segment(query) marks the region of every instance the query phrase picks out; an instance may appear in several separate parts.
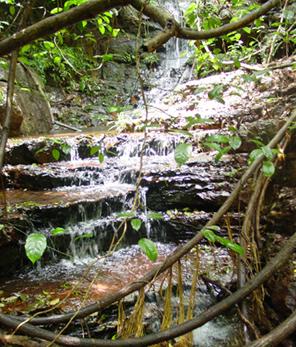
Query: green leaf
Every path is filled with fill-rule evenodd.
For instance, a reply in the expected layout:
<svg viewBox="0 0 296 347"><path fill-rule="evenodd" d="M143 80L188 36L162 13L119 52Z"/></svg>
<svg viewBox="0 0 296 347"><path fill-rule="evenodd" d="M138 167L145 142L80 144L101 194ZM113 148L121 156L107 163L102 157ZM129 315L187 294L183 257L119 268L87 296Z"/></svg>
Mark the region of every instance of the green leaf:
<svg viewBox="0 0 296 347"><path fill-rule="evenodd" d="M215 161L217 162L218 161L222 158L222 156L228 153L231 149L231 148L232 147L229 146L225 147L221 149L220 150L215 157Z"/></svg>
<svg viewBox="0 0 296 347"><path fill-rule="evenodd" d="M59 7L57 7L53 9L50 11L50 14L56 14L62 12L63 12L63 8Z"/></svg>
<svg viewBox="0 0 296 347"><path fill-rule="evenodd" d="M43 43L44 47L48 50L50 50L55 47L55 44L53 42L49 41L44 41Z"/></svg>
<svg viewBox="0 0 296 347"><path fill-rule="evenodd" d="M131 211L126 211L122 212L116 213L117 217L127 218L131 218L135 217L135 212Z"/></svg>
<svg viewBox="0 0 296 347"><path fill-rule="evenodd" d="M149 239L145 238L143 238L138 241L138 244L142 250L151 261L156 261L158 256L158 251L156 246L154 242Z"/></svg>
<svg viewBox="0 0 296 347"><path fill-rule="evenodd" d="M59 56L55 56L54 58L54 62L57 66L58 65L61 63L61 57Z"/></svg>
<svg viewBox="0 0 296 347"><path fill-rule="evenodd" d="M163 215L161 213L157 212L150 212L147 214L147 218L155 220L161 220L163 219Z"/></svg>
<svg viewBox="0 0 296 347"><path fill-rule="evenodd" d="M274 166L273 162L269 161L264 161L263 163L262 170L263 173L265 175L263 176L270 177L274 174L275 170L275 166Z"/></svg>
<svg viewBox="0 0 296 347"><path fill-rule="evenodd" d="M191 155L192 151L192 145L190 144L185 143L181 143L176 146L176 147L174 156L175 160L179 166L180 166L186 163L189 159Z"/></svg>
<svg viewBox="0 0 296 347"><path fill-rule="evenodd" d="M242 256L246 253L245 252L244 248L239 245L240 244L234 243L230 241L227 245L226 247L237 253L241 256Z"/></svg>
<svg viewBox="0 0 296 347"><path fill-rule="evenodd" d="M229 143L230 147L234 150L238 149L241 145L242 142L240 137L238 136L233 136L229 138Z"/></svg>
<svg viewBox="0 0 296 347"><path fill-rule="evenodd" d="M65 229L61 227L58 227L56 228L52 230L51 229L51 233L50 231L51 235L55 236L56 235L63 234L65 231Z"/></svg>
<svg viewBox="0 0 296 347"><path fill-rule="evenodd" d="M212 90L208 92L208 98L214 100L215 100L221 103L225 104L225 102L223 98L224 86L221 84L216 84Z"/></svg>
<svg viewBox="0 0 296 347"><path fill-rule="evenodd" d="M136 231L139 231L141 227L142 223L142 221L140 219L136 218L137 219L133 219L131 220L131 224L132 228Z"/></svg>
<svg viewBox="0 0 296 347"><path fill-rule="evenodd" d="M261 148L259 148L254 150L250 153L249 158L249 162L251 162L251 163L257 159L261 154L262 156L262 152Z"/></svg>
<svg viewBox="0 0 296 347"><path fill-rule="evenodd" d="M227 144L229 143L230 136L226 135L216 134L218 135L211 135L206 138L207 142L211 143L214 142L218 143Z"/></svg>
<svg viewBox="0 0 296 347"><path fill-rule="evenodd" d="M216 240L216 235L213 230L212 230L208 228L204 229L203 228L202 233L203 237L207 239L209 242L214 243Z"/></svg>
<svg viewBox="0 0 296 347"><path fill-rule="evenodd" d="M226 238L220 236L216 236L216 241L220 243L222 245L229 249L230 249L235 252L242 256L243 256L245 252L243 247L242 247L238 244Z"/></svg>
<svg viewBox="0 0 296 347"><path fill-rule="evenodd" d="M18 59L18 61L24 64L29 66L30 64L31 66L31 61L27 58L24 56L19 56Z"/></svg>
<svg viewBox="0 0 296 347"><path fill-rule="evenodd" d="M100 163L103 163L104 161L104 155L101 151L98 155L98 159Z"/></svg>
<svg viewBox="0 0 296 347"><path fill-rule="evenodd" d="M91 156L98 153L100 151L101 147L99 146L92 146L90 149L90 154Z"/></svg>
<svg viewBox="0 0 296 347"><path fill-rule="evenodd" d="M13 16L14 16L16 11L14 6L9 6L9 13Z"/></svg>
<svg viewBox="0 0 296 347"><path fill-rule="evenodd" d="M60 151L56 149L53 149L52 151L52 155L55 160L58 161L60 157Z"/></svg>
<svg viewBox="0 0 296 347"><path fill-rule="evenodd" d="M243 30L248 34L252 33L251 32L251 29L248 27L244 27Z"/></svg>
<svg viewBox="0 0 296 347"><path fill-rule="evenodd" d="M267 158L265 159L271 160L273 158L273 154L272 149L266 146L264 146L261 148L263 155Z"/></svg>
<svg viewBox="0 0 296 347"><path fill-rule="evenodd" d="M102 25L98 25L98 28L101 34L104 35L106 30L104 26Z"/></svg>
<svg viewBox="0 0 296 347"><path fill-rule="evenodd" d="M33 233L29 235L28 235L26 240L25 247L26 255L28 258L33 264L41 258L47 246L47 242L46 238L43 234L39 233Z"/></svg>

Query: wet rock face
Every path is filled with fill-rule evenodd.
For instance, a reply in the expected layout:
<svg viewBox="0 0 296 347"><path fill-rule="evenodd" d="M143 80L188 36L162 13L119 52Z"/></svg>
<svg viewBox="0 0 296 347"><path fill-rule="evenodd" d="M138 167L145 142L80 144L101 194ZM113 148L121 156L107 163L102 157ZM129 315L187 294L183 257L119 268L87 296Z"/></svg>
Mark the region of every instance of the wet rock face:
<svg viewBox="0 0 296 347"><path fill-rule="evenodd" d="M164 211L168 209L181 208L186 208L186 207L208 211L215 211L224 201L228 197L232 187L233 180L229 178L225 181L225 177L217 167L213 167L209 164L197 163L191 163L193 167L185 167L179 170L145 175L142 182L143 186L148 188L147 195L147 204L151 209Z"/></svg>
<svg viewBox="0 0 296 347"><path fill-rule="evenodd" d="M38 79L34 72L18 64L16 74L16 83L12 114L12 123L10 136L31 135L51 132L52 124L52 118L50 108L47 100L42 90L41 82ZM7 83L3 82L0 82L0 121L2 125L5 119L6 97L6 93ZM2 80L7 81L7 71L2 70L0 73Z"/></svg>

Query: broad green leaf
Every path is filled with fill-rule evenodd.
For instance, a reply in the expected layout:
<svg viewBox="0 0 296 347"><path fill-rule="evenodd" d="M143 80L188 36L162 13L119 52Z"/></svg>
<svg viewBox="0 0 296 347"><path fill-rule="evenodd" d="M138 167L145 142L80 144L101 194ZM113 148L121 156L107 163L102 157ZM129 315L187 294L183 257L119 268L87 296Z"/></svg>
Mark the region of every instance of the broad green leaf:
<svg viewBox="0 0 296 347"><path fill-rule="evenodd" d="M264 161L263 164L262 169L263 173L266 177L270 177L274 174L275 170L275 166L274 166L273 162L269 161Z"/></svg>
<svg viewBox="0 0 296 347"><path fill-rule="evenodd" d="M230 147L234 150L238 149L241 145L242 142L240 137L238 136L233 136L229 138L229 143Z"/></svg>
<svg viewBox="0 0 296 347"><path fill-rule="evenodd" d="M151 261L156 261L158 256L158 251L155 243L149 239L145 238L143 238L138 241L138 244L142 250Z"/></svg>
<svg viewBox="0 0 296 347"><path fill-rule="evenodd" d="M273 157L273 153L272 149L266 146L264 146L261 148L263 155L267 158L265 159L272 160Z"/></svg>
<svg viewBox="0 0 296 347"><path fill-rule="evenodd" d="M51 230L50 234L51 232L51 236L52 234L53 236L65 233L65 229L61 227L58 227L56 228L52 230Z"/></svg>
<svg viewBox="0 0 296 347"><path fill-rule="evenodd" d="M147 216L147 218L155 220L159 220L163 219L163 215L161 213L157 212L149 212Z"/></svg>
<svg viewBox="0 0 296 347"><path fill-rule="evenodd" d="M179 166L180 166L186 163L189 159L191 155L192 151L192 145L190 144L185 143L181 143L176 146L175 153L174 158L175 156L175 160Z"/></svg>
<svg viewBox="0 0 296 347"><path fill-rule="evenodd" d="M142 221L140 219L136 218L131 220L131 224L132 228L136 231L139 231L141 227L142 223Z"/></svg>
<svg viewBox="0 0 296 347"><path fill-rule="evenodd" d="M41 258L47 246L47 242L46 238L43 234L39 233L33 233L27 236L25 246L26 255L28 258L33 264Z"/></svg>
<svg viewBox="0 0 296 347"><path fill-rule="evenodd" d="M254 150L250 153L249 158L249 160L251 163L257 159L261 154L262 156L262 152L261 148L259 148Z"/></svg>
<svg viewBox="0 0 296 347"><path fill-rule="evenodd" d="M52 155L55 160L58 161L60 157L60 151L56 149L53 149L52 151Z"/></svg>

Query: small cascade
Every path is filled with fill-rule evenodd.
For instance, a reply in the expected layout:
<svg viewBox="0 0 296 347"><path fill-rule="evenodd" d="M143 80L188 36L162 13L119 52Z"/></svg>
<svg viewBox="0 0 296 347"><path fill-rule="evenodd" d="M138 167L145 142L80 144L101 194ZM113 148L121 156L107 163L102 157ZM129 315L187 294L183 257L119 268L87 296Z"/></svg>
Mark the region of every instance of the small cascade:
<svg viewBox="0 0 296 347"><path fill-rule="evenodd" d="M80 158L78 148L78 144L76 138L68 138L67 141L67 143L70 147L70 161L72 162L80 160Z"/></svg>
<svg viewBox="0 0 296 347"><path fill-rule="evenodd" d="M156 87L149 92L148 99L152 104L157 104L168 92L172 92L179 82L182 77L184 68L187 60L188 60L190 51L188 43L186 40L181 40L178 38L171 38L165 45L165 52L160 54L161 58L161 62L159 67L155 74L154 79L152 82ZM190 2L186 0L176 1L178 0L164 0L161 4L166 10L172 14L181 25L183 25L183 14Z"/></svg>
<svg viewBox="0 0 296 347"><path fill-rule="evenodd" d="M148 216L147 204L147 200L146 195L148 188L146 187L141 187L140 190L141 201L142 205L143 213L143 220L145 224L146 233L148 238L152 237L151 236L151 222Z"/></svg>

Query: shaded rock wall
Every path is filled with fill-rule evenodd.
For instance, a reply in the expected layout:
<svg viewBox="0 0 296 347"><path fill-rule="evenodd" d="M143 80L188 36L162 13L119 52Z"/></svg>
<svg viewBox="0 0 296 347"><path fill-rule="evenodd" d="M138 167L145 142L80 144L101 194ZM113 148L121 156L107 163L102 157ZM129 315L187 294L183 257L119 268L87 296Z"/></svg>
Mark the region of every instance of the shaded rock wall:
<svg viewBox="0 0 296 347"><path fill-rule="evenodd" d="M10 135L13 136L42 134L50 132L52 125L52 117L50 107L42 88L41 83L35 73L26 67L26 68L19 64L18 63L16 73L15 93L14 97L12 116L12 123ZM0 70L0 121L2 125L5 119L6 97L6 93L8 74L7 70Z"/></svg>

